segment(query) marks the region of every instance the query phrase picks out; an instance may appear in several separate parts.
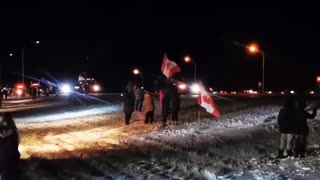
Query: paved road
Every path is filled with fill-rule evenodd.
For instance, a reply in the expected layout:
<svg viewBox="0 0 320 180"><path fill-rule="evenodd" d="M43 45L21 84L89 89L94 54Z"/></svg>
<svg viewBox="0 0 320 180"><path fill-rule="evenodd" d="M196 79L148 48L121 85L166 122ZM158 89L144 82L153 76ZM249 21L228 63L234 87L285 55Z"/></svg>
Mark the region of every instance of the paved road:
<svg viewBox="0 0 320 180"><path fill-rule="evenodd" d="M120 108L121 98L120 94L94 94L96 95L85 96L79 100L79 102L70 103L68 97L69 96L52 97L45 99L40 99L36 102L29 100L24 99L7 102L3 109L0 109L0 113L3 112L12 112L15 119L18 123L53 121L61 120L71 118L101 114L119 110Z"/></svg>

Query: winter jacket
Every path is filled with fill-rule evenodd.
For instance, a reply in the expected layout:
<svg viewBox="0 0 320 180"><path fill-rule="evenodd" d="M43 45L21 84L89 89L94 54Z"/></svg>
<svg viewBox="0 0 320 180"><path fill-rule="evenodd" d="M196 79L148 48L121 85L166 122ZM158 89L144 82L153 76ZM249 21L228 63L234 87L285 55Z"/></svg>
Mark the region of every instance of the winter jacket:
<svg viewBox="0 0 320 180"><path fill-rule="evenodd" d="M154 101L152 95L148 94L145 94L144 97L144 103L143 101L145 111L147 112L152 111L154 111Z"/></svg>
<svg viewBox="0 0 320 180"><path fill-rule="evenodd" d="M11 169L16 168L18 161L20 158L20 154L18 150L18 145L19 143L17 139L18 139L18 135L15 133L9 136L0 138L0 172L5 171L3 170L7 171Z"/></svg>
<svg viewBox="0 0 320 180"><path fill-rule="evenodd" d="M8 165L8 157L6 153L7 151L7 142L5 138L1 137L0 140L0 172L4 171L5 169Z"/></svg>
<svg viewBox="0 0 320 180"><path fill-rule="evenodd" d="M144 95L143 91L139 88L137 88L134 92L135 95L135 99L138 100L143 100L144 96Z"/></svg>
<svg viewBox="0 0 320 180"><path fill-rule="evenodd" d="M132 113L134 110L134 96L130 94L125 94L124 97L124 106L123 111L126 113Z"/></svg>
<svg viewBox="0 0 320 180"><path fill-rule="evenodd" d="M129 82L126 86L125 88L125 92L129 94L133 94L134 90L134 85L133 84Z"/></svg>
<svg viewBox="0 0 320 180"><path fill-rule="evenodd" d="M163 96L161 104L162 104L162 116L166 116L170 114L171 110L170 106L171 100L170 92L170 88L165 88L163 89L162 90Z"/></svg>
<svg viewBox="0 0 320 180"><path fill-rule="evenodd" d="M307 120L315 118L316 114L316 110L313 110L312 114L309 114L306 110L300 109L301 110L297 110L294 115L294 134L299 135L303 135L305 136L309 134L309 129Z"/></svg>
<svg viewBox="0 0 320 180"><path fill-rule="evenodd" d="M180 108L181 101L179 92L178 91L176 88L177 87L172 87L171 90L171 94L170 92L171 98L171 111L174 112L179 112Z"/></svg>
<svg viewBox="0 0 320 180"><path fill-rule="evenodd" d="M279 131L282 133L286 134L290 134L294 133L294 117L295 113L293 109L291 108L283 107L280 111L278 115L278 121Z"/></svg>

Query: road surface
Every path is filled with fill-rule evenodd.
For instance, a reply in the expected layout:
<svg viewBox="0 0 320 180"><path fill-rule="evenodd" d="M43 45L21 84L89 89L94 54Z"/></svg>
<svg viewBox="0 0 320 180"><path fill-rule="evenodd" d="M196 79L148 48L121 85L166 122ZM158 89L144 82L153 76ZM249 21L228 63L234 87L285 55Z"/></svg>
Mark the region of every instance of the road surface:
<svg viewBox="0 0 320 180"><path fill-rule="evenodd" d="M70 103L68 97L69 96L52 97L45 99L37 100L37 102L32 102L34 101L26 99L20 100L14 100L6 102L4 108L0 109L0 113L3 112L11 112L13 115L17 123L47 122L51 121L55 121L73 118L79 117L96 115L103 114L120 110L121 98L120 94L96 94L94 95L86 96L78 102Z"/></svg>

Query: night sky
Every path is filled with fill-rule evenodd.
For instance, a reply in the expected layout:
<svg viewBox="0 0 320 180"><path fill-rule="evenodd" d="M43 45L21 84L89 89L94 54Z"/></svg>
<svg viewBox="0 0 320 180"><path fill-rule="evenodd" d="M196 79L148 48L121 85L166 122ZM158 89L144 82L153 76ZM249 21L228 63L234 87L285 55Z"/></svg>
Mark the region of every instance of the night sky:
<svg viewBox="0 0 320 180"><path fill-rule="evenodd" d="M2 82L11 84L19 80L21 71L21 48L25 46L25 70L27 75L39 78L47 78L47 72L61 81L70 80L76 80L79 73L84 71L101 82L107 92L115 92L120 90L129 79L134 77L131 72L134 67L140 68L145 76L147 89L156 77L161 75L162 56L166 52L169 58L179 64L182 70L181 76L186 80L193 79L193 65L183 63L183 57L188 54L196 61L198 68L198 77L213 88L231 90L257 88L257 82L261 79L262 65L261 56L248 54L244 48L234 45L234 41L246 44L253 42L257 42L266 55L265 90L280 90L290 88L316 88L315 79L320 72L319 50L320 46L320 35L318 6L309 3L305 5L301 2L294 4L265 3L258 1L254 3L215 2L187 1L176 2L170 1L118 1L106 3L18 3L1 3L0 14L1 25L0 30L0 62L2 69ZM41 44L35 44L36 40L40 40ZM14 53L11 58L8 53Z"/></svg>

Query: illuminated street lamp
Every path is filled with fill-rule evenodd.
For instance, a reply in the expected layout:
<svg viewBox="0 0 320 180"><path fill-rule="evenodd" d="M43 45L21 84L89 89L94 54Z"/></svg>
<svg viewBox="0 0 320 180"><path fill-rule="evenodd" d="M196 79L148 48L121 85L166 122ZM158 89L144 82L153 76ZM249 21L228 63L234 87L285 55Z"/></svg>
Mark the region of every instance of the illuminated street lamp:
<svg viewBox="0 0 320 180"><path fill-rule="evenodd" d="M135 68L133 71L133 74L136 75L140 75L141 79L141 83L143 89L144 86L144 78L142 73L139 69Z"/></svg>
<svg viewBox="0 0 320 180"><path fill-rule="evenodd" d="M134 69L133 72L136 76L137 75L141 72L137 69Z"/></svg>
<svg viewBox="0 0 320 180"><path fill-rule="evenodd" d="M184 59L185 62L187 63L191 62L191 57L189 56L185 56Z"/></svg>
<svg viewBox="0 0 320 180"><path fill-rule="evenodd" d="M197 70L197 65L195 61L193 60L192 59L190 56L186 56L185 55L184 60L186 63L190 63L193 62L194 64L194 80L196 83L197 79L197 74L196 76Z"/></svg>
<svg viewBox="0 0 320 180"><path fill-rule="evenodd" d="M320 76L317 76L316 82L319 83L320 83Z"/></svg>
<svg viewBox="0 0 320 180"><path fill-rule="evenodd" d="M264 52L260 49L259 49L258 45L253 43L254 44L251 44L247 46L246 47L252 55L253 54L261 53L262 57L262 91L264 94L265 80L265 61Z"/></svg>

